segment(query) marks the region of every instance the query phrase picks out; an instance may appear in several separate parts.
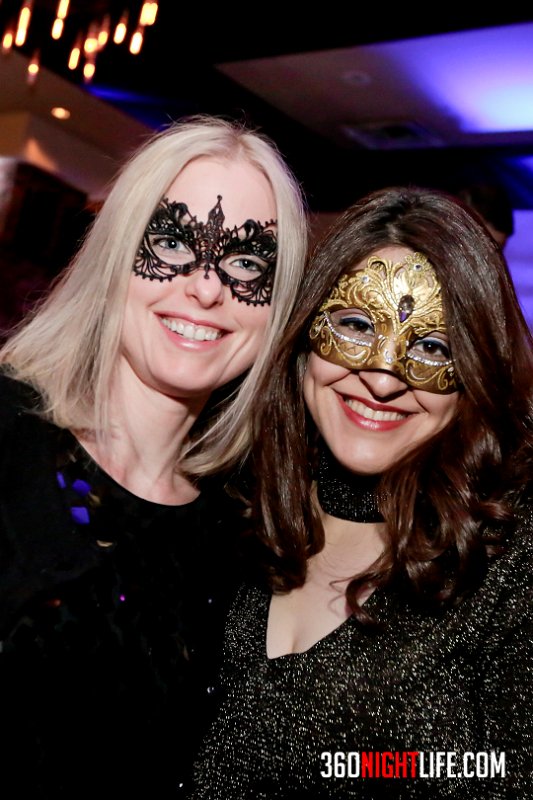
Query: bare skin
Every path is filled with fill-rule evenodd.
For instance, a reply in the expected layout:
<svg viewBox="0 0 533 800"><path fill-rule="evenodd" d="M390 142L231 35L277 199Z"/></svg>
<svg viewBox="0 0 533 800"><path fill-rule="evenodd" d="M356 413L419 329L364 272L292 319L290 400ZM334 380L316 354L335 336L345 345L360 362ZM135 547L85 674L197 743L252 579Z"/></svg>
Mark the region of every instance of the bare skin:
<svg viewBox="0 0 533 800"><path fill-rule="evenodd" d="M132 272L125 306L119 357L111 392L110 412L111 434L105 442L77 431L78 440L91 456L115 481L140 498L166 505L182 505L193 501L199 494L198 490L175 465L186 444L192 427L213 391L242 374L254 361L259 351L270 312L269 305L256 306L237 301L213 270L197 269L171 280L145 280ZM205 223L219 195L223 200L224 226L239 228L248 219L268 221L276 219L276 204L270 184L262 172L243 159L221 160L201 156L185 166L165 192L167 201L186 204L191 215ZM186 247L177 237L162 238L161 245ZM252 253L245 263L252 266L256 257ZM172 329L172 323L181 323L181 331ZM217 335L206 339L205 330Z"/></svg>
<svg viewBox="0 0 533 800"><path fill-rule="evenodd" d="M367 569L383 551L384 524L378 523L357 523L335 518L322 511L321 516L325 534L325 545L322 551L309 560L305 585L286 594L274 595L271 600L268 623L267 642L267 653L269 658L275 658L282 655L306 651L344 622L351 614L345 595L347 584L354 575Z"/></svg>
<svg viewBox="0 0 533 800"><path fill-rule="evenodd" d="M121 373L118 386L113 394L118 400L112 404L113 412L113 435L110 446L105 447L93 438L78 434L77 438L95 461L118 483L137 496L150 501L166 505L180 505L193 501L199 494L198 489L185 477L176 470L176 453L181 452L190 430L201 409L206 398L184 401L164 394L136 380L127 371ZM127 412L125 402L120 402L120 398L127 398Z"/></svg>

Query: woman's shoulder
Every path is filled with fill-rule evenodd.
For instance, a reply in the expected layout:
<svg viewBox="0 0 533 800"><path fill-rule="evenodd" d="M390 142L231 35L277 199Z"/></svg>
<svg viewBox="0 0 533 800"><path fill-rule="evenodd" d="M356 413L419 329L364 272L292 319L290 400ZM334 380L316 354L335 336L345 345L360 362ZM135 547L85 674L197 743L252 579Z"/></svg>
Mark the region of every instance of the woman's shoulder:
<svg viewBox="0 0 533 800"><path fill-rule="evenodd" d="M501 559L496 558L494 561L496 569L501 572L512 573L522 573L528 584L533 586L533 496L529 490L522 497L520 503L515 509L515 519L512 532L503 540L503 551Z"/></svg>
<svg viewBox="0 0 533 800"><path fill-rule="evenodd" d="M0 455L3 463L7 455L16 450L21 439L39 437L44 430L43 419L38 412L42 406L41 396L37 390L29 384L13 377L5 366L0 367L0 446L2 451Z"/></svg>
<svg viewBox="0 0 533 800"><path fill-rule="evenodd" d="M490 536L485 532L485 546L489 548L488 566L485 578L481 585L481 591L488 586L492 587L501 596L520 593L526 595L533 592L533 502L522 502L514 509L514 520L510 523L506 523L504 530L492 531Z"/></svg>
<svg viewBox="0 0 533 800"><path fill-rule="evenodd" d="M531 629L533 625L533 503L520 506L516 513L516 523L514 529L498 547L498 552L491 556L488 571L481 586L472 599L471 610L475 626L485 630L489 649L501 642L514 631Z"/></svg>
<svg viewBox="0 0 533 800"><path fill-rule="evenodd" d="M521 588L523 593L533 597L533 498L522 504L516 513L516 526L508 542L503 556L501 571L505 573L509 581Z"/></svg>
<svg viewBox="0 0 533 800"><path fill-rule="evenodd" d="M41 402L41 397L38 391L28 383L18 380L13 376L9 372L5 367L0 367L0 424L21 413L32 411L38 408Z"/></svg>

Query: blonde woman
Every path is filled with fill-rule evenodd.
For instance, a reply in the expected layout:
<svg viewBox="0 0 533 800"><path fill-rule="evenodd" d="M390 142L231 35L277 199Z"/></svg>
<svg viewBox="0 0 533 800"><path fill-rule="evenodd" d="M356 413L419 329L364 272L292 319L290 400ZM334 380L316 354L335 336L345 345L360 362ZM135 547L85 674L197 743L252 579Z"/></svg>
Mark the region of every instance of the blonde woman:
<svg viewBox="0 0 533 800"><path fill-rule="evenodd" d="M216 656L226 605L239 570L236 549L238 514L213 475L226 473L247 457L251 393L279 331L287 321L303 264L306 233L301 191L272 143L237 125L209 117L183 122L154 137L125 165L76 259L43 303L2 348L0 504L2 564L2 708L11 743L8 759L18 791L31 790L33 797L79 797L103 790L122 796L145 790L156 798L173 797L182 786L198 729L216 698Z"/></svg>

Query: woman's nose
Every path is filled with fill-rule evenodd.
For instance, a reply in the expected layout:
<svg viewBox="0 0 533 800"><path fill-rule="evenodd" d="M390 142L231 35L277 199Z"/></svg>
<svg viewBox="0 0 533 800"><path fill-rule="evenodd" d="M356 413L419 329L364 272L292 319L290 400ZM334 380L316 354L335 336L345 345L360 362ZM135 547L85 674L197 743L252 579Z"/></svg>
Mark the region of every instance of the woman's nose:
<svg viewBox="0 0 533 800"><path fill-rule="evenodd" d="M189 275L182 278L186 281L185 293L187 296L195 298L200 305L207 308L216 305L220 305L224 300L225 287L214 269L207 270L203 269L197 269Z"/></svg>
<svg viewBox="0 0 533 800"><path fill-rule="evenodd" d="M358 375L360 379L367 387L374 397L383 399L400 395L404 393L408 388L407 384L396 374L389 370L377 369L359 370Z"/></svg>

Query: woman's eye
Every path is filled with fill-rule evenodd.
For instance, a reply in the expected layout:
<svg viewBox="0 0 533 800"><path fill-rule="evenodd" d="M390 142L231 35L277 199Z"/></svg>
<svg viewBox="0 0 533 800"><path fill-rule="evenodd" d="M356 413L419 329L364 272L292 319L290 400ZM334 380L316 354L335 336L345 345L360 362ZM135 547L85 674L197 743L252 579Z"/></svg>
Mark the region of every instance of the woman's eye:
<svg viewBox="0 0 533 800"><path fill-rule="evenodd" d="M263 261L246 256L232 256L221 259L220 267L225 273L236 280L245 281L250 281L261 275L265 270L267 266Z"/></svg>
<svg viewBox="0 0 533 800"><path fill-rule="evenodd" d="M446 343L439 339L431 338L424 338L416 341L411 345L410 352L423 357L436 361L449 361L451 358L451 354L449 346Z"/></svg>
<svg viewBox="0 0 533 800"><path fill-rule="evenodd" d="M179 237L171 235L155 234L150 236L150 243L153 253L163 261L172 264L181 264L196 260L193 252Z"/></svg>
<svg viewBox="0 0 533 800"><path fill-rule="evenodd" d="M176 251L187 251L190 249L185 245L178 239L174 237L168 237L158 237L153 240L153 245L162 249L166 249Z"/></svg>
<svg viewBox="0 0 533 800"><path fill-rule="evenodd" d="M363 318L355 316L342 317L337 323L339 325L359 333L369 333L373 332L373 326L369 321Z"/></svg>
<svg viewBox="0 0 533 800"><path fill-rule="evenodd" d="M253 271L258 273L262 271L261 266L256 262L250 259L246 258L235 259L235 260L231 262L231 266L242 269L248 271Z"/></svg>
<svg viewBox="0 0 533 800"><path fill-rule="evenodd" d="M369 342L374 336L374 325L367 315L358 309L339 309L329 313L331 322L335 329L341 334L348 337L356 336Z"/></svg>

